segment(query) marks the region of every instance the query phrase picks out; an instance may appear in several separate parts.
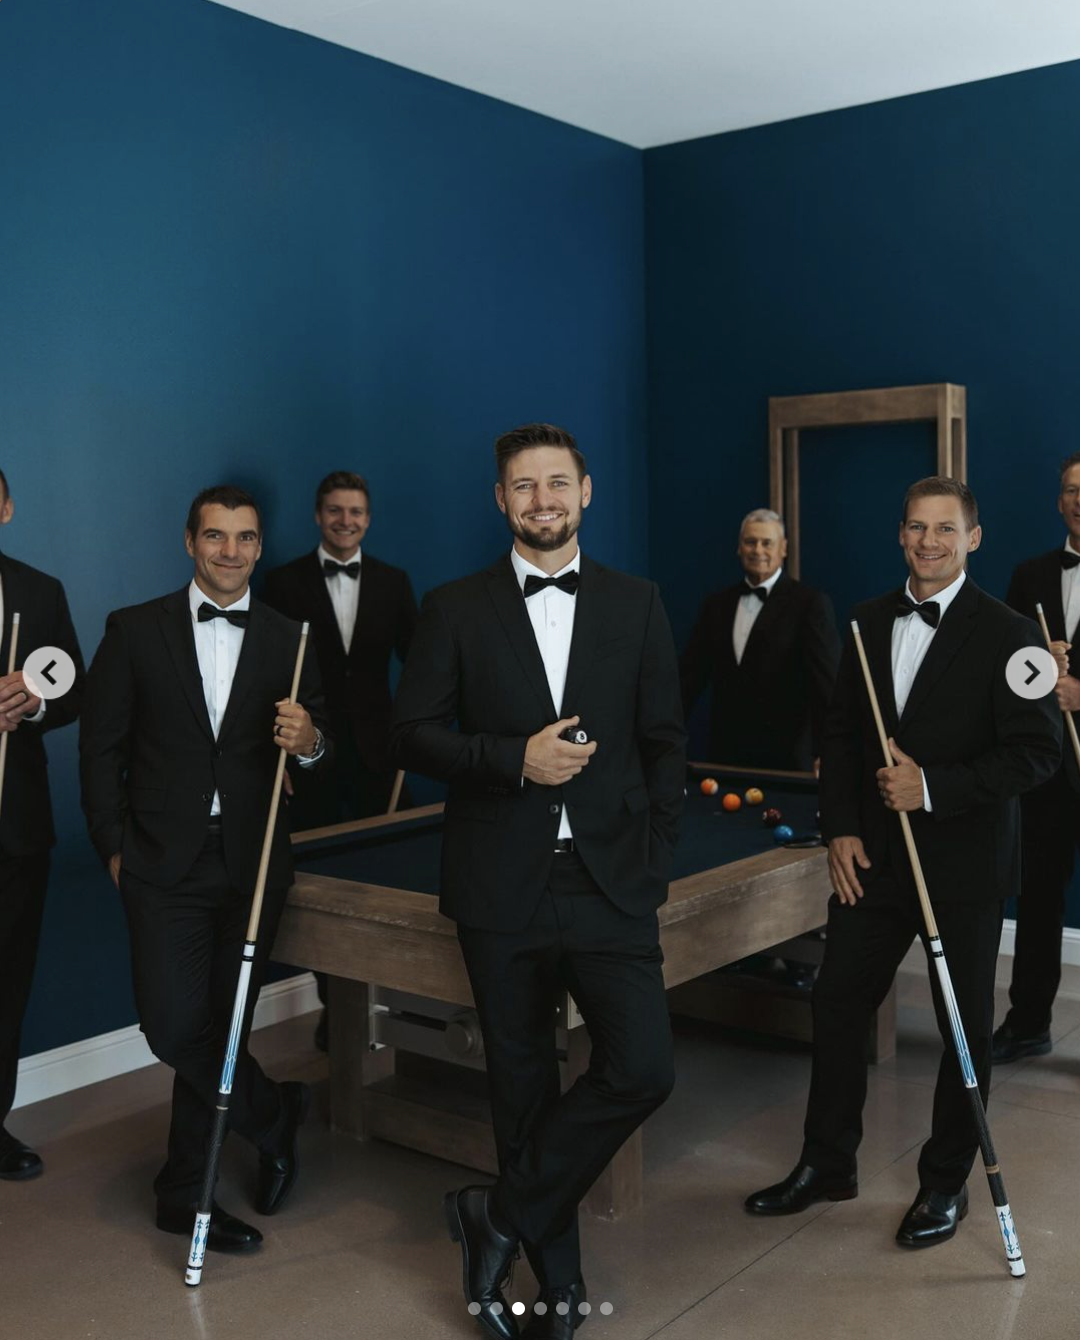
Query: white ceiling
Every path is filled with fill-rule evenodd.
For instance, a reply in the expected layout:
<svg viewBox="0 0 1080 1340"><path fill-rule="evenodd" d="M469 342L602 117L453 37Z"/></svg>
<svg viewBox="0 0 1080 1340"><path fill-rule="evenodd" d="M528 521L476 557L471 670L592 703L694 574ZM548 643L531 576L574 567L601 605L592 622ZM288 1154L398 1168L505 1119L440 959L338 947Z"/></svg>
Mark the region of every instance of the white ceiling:
<svg viewBox="0 0 1080 1340"><path fill-rule="evenodd" d="M643 148L1080 58L1080 0L575 0L219 0L220 4Z"/></svg>

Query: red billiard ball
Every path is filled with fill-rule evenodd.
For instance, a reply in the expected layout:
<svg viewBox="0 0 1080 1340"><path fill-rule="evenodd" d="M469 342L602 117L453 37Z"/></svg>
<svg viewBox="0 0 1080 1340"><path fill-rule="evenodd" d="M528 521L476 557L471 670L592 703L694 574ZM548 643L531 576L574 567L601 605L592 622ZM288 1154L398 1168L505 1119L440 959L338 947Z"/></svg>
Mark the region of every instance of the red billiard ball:
<svg viewBox="0 0 1080 1340"><path fill-rule="evenodd" d="M713 796L717 794L719 790L719 784L716 779L709 777L705 777L700 784L701 793L707 796Z"/></svg>
<svg viewBox="0 0 1080 1340"><path fill-rule="evenodd" d="M744 798L746 804L755 806L763 803L764 799L764 793L759 787L750 787L745 793Z"/></svg>
<svg viewBox="0 0 1080 1340"><path fill-rule="evenodd" d="M742 799L737 793L728 793L723 797L722 804L724 809L729 812L734 812L740 809L742 805Z"/></svg>
<svg viewBox="0 0 1080 1340"><path fill-rule="evenodd" d="M775 808L768 808L763 812L762 819L765 826L770 828L774 828L781 823L782 818L782 814L780 810Z"/></svg>

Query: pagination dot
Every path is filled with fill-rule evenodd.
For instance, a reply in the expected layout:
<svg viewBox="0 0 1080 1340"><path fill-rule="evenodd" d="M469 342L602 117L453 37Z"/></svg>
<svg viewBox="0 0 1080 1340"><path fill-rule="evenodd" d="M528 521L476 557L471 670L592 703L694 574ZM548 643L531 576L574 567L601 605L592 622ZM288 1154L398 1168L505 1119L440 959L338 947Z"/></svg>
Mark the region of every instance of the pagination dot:
<svg viewBox="0 0 1080 1340"><path fill-rule="evenodd" d="M612 1314L614 1310L613 1304L609 1301L605 1301L600 1304L599 1310L603 1315L608 1316Z"/></svg>

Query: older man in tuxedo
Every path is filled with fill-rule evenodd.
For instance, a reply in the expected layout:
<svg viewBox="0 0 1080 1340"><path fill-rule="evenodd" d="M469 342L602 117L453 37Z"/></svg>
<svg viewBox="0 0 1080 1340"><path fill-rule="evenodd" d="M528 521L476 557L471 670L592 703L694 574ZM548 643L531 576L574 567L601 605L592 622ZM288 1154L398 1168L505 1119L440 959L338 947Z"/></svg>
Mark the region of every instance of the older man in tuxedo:
<svg viewBox="0 0 1080 1340"><path fill-rule="evenodd" d="M5 1129L15 1094L22 1022L31 987L44 908L51 847L55 844L44 741L45 733L69 725L79 715L84 679L82 658L61 582L0 552L0 732L8 738L7 758L0 810L0 1180L27 1180L43 1171L42 1157ZM29 653L43 646L58 647L70 656L77 670L73 686L66 694L44 703L25 682L22 667ZM5 475L0 471L0 526L10 523L15 511ZM7 675L14 613L21 615L15 671Z"/></svg>
<svg viewBox="0 0 1080 1340"><path fill-rule="evenodd" d="M655 584L614 571L581 554L576 536L593 487L572 435L550 424L529 424L497 441L495 498L513 534L512 550L487 570L437 589L426 597L396 702L392 743L401 764L449 783L442 852L441 910L455 921L482 1027L500 1172L497 1183L448 1193L445 1208L451 1234L462 1246L466 1295L485 1334L504 1339L519 1334L500 1290L504 1274L521 1243L539 1280L541 1293L525 1333L532 1340L570 1340L585 1298L577 1226L578 1203L621 1145L671 1091L673 1062L657 923L683 799L685 750L676 659L669 626ZM555 1042L555 1001L560 984L568 986L585 1020L593 1047L588 1071L561 1095Z"/></svg>
<svg viewBox="0 0 1080 1340"><path fill-rule="evenodd" d="M1080 842L1080 771L1070 737L1065 737L1061 766L1052 778L1022 797L1022 877L1016 917L1016 938L1008 1014L994 1034L993 1060L996 1065L1050 1052L1051 1009L1059 986L1065 897ZM1057 705L1080 726L1080 649L1075 644L1080 617L1080 454L1070 455L1060 467L1058 508L1067 529L1064 544L1019 565L1013 574L1006 598L1008 605L1032 619L1041 603L1056 652L1067 657L1068 672L1057 682Z"/></svg>
<svg viewBox="0 0 1080 1340"><path fill-rule="evenodd" d="M835 894L830 901L825 957L815 989L812 1073L800 1160L786 1180L749 1196L745 1208L760 1215L797 1214L819 1199L845 1200L857 1195L856 1159L866 1092L868 1027L915 935L927 941L898 814L908 813L930 892L983 1101L988 1099L995 970L1005 899L1017 890L1020 871L1019 795L1051 777L1060 761L1061 721L1054 697L1031 701L1012 692L1004 672L1013 653L1038 641L1038 627L978 589L966 572L967 558L982 542L975 499L964 483L935 476L912 485L905 497L899 536L909 573L906 585L855 609L895 760L883 767L878 736L852 637L847 639L824 733L821 812ZM979 1143L935 974L930 972L935 1008L944 1045L934 1098L932 1129L919 1157L919 1191L896 1233L900 1246L931 1247L952 1237L968 1206L966 1183Z"/></svg>
<svg viewBox="0 0 1080 1340"><path fill-rule="evenodd" d="M249 579L261 551L262 522L255 500L242 489L222 485L199 493L189 511L184 542L195 567L192 582L169 595L112 613L89 673L80 739L83 804L92 840L120 892L129 926L135 994L141 1026L154 1053L175 1071L167 1160L155 1179L158 1228L190 1235L203 1177L206 1150L280 747L286 750L297 782L324 757L322 697L314 654L308 652L296 705L288 702L301 628L251 597ZM262 974L293 873L285 815L280 812L273 839L257 950L230 1107L230 1126L257 1149L260 1161L254 1207L263 1215L277 1212L295 1182L298 1168L297 1135L308 1105L306 1085L271 1082L247 1050L246 1040ZM207 1245L212 1250L244 1252L260 1245L260 1231L215 1206Z"/></svg>

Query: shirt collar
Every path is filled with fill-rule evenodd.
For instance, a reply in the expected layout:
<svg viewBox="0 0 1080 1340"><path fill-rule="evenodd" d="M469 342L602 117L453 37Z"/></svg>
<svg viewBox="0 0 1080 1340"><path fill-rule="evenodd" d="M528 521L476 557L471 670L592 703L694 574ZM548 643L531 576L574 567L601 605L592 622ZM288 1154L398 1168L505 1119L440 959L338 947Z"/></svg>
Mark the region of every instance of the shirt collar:
<svg viewBox="0 0 1080 1340"><path fill-rule="evenodd" d="M196 618L200 605L205 602L219 609L227 609L231 611L249 610L251 601L250 585L242 597L231 605L226 607L220 605L205 594L193 579L189 587L189 607L193 618Z"/></svg>
<svg viewBox="0 0 1080 1340"><path fill-rule="evenodd" d="M1080 550L1074 548L1071 542L1071 536L1067 534L1063 547L1066 552L1076 555L1080 554Z"/></svg>
<svg viewBox="0 0 1080 1340"><path fill-rule="evenodd" d="M325 562L329 561L336 564L341 564L341 560L336 558L327 552L324 546L320 543L317 550L317 555L321 571ZM358 562L362 562L362 547L358 547L357 551L352 558L346 561L347 563Z"/></svg>
<svg viewBox="0 0 1080 1340"><path fill-rule="evenodd" d="M579 547L571 561L556 573L549 574L522 557L515 548L511 549L511 562L519 586L523 592L526 576L533 575L545 580L548 576L559 577L571 571L580 572L581 551Z"/></svg>
<svg viewBox="0 0 1080 1340"><path fill-rule="evenodd" d="M939 605L939 625L942 618L960 590L966 578L966 571L962 571L958 577L948 586L929 599ZM916 601L912 592L909 578L905 586L905 593L912 602L917 605L925 602Z"/></svg>
<svg viewBox="0 0 1080 1340"><path fill-rule="evenodd" d="M772 576L765 581L754 586L750 582L744 575L744 583L747 590L742 594L746 594L758 590L764 590L767 595L771 595L774 586L783 574L783 567L781 566Z"/></svg>

